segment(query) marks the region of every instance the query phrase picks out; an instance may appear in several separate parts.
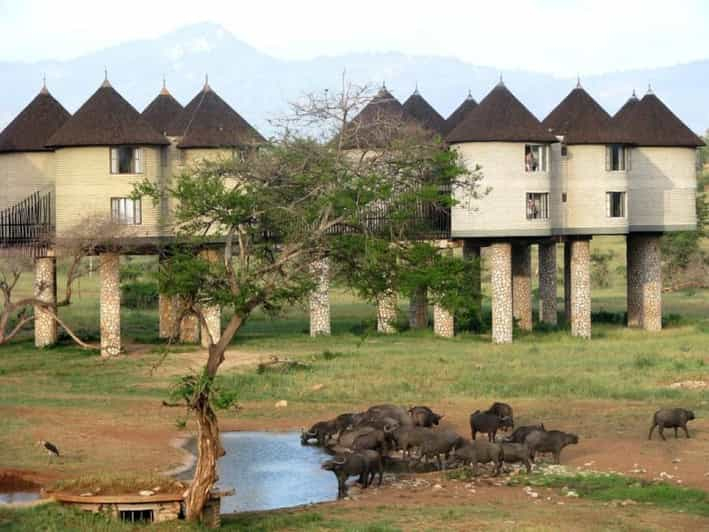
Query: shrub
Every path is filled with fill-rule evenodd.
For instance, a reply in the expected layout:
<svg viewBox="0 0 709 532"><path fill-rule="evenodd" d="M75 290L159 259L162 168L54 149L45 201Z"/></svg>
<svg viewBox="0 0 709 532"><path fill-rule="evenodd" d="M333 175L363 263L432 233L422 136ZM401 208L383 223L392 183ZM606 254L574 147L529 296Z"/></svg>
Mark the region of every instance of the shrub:
<svg viewBox="0 0 709 532"><path fill-rule="evenodd" d="M145 309L154 308L157 304L159 297L159 293L157 284L153 282L147 282L136 281L123 284L121 288L122 292L122 302L126 307L134 309Z"/></svg>

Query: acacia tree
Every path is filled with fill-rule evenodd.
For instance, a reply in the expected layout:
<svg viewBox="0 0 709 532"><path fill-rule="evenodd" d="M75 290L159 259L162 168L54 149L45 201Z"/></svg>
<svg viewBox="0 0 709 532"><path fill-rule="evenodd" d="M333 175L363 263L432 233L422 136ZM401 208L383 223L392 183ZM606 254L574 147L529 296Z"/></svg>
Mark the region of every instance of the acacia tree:
<svg viewBox="0 0 709 532"><path fill-rule="evenodd" d="M279 135L267 145L242 151L242 156L233 160L201 163L164 184L145 181L136 187L135 195L151 196L155 202L170 200L175 207L172 214L176 239L159 271L161 291L183 301L183 312L193 312L206 325L204 309L215 304L233 311L219 338L209 338L208 359L200 374L184 378L175 391L196 418L198 433L198 457L195 476L186 494L187 519L198 519L216 480L216 463L222 452L215 406L225 406L233 398L220 392L215 380L228 346L256 308L274 310L302 299L313 287L309 265L329 255L338 240L358 235L363 246L375 241L375 233L404 234L404 227L424 201L451 202L450 195L440 195L442 182L460 181L459 186L473 190L476 182L466 180L464 167L439 141L428 136L400 136L385 149L354 153L346 148L352 140L372 132L349 127L351 118L367 99L367 88L352 86L343 80L340 92L309 95L293 106L293 115L279 123ZM223 260L216 263L197 251L202 248L218 246L223 250ZM397 130L390 122L381 122L378 134ZM378 216L373 228L372 213L381 213L384 205L387 217Z"/></svg>

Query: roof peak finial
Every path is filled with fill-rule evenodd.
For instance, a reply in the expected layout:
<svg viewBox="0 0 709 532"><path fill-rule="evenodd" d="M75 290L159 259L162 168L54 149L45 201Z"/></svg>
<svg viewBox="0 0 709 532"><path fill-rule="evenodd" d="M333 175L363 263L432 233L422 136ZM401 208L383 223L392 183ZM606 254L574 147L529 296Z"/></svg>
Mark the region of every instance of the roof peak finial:
<svg viewBox="0 0 709 532"><path fill-rule="evenodd" d="M418 83L416 80L415 84L415 88L414 93L416 95L420 95L419 90Z"/></svg>
<svg viewBox="0 0 709 532"><path fill-rule="evenodd" d="M166 83L166 78L165 74L163 74L162 79L162 88L160 92L161 95L168 95L170 94L167 88Z"/></svg>
<svg viewBox="0 0 709 532"><path fill-rule="evenodd" d="M577 89L581 89L582 87L580 76L581 75L577 73L577 82L576 87Z"/></svg>
<svg viewBox="0 0 709 532"><path fill-rule="evenodd" d="M632 95L631 97L635 99L637 99L636 89L634 87L632 91Z"/></svg>
<svg viewBox="0 0 709 532"><path fill-rule="evenodd" d="M468 90L467 99L472 99L473 97L472 98L472 93L471 89Z"/></svg>
<svg viewBox="0 0 709 532"><path fill-rule="evenodd" d="M654 92L651 84L649 81L648 85L647 94L651 94L650 95L654 94Z"/></svg>
<svg viewBox="0 0 709 532"><path fill-rule="evenodd" d="M505 85L503 77L503 75L500 71L499 78L499 80L497 86L500 87L504 87Z"/></svg>
<svg viewBox="0 0 709 532"><path fill-rule="evenodd" d="M111 85L108 79L108 71L107 67L104 67L104 80L101 86L102 87L111 87Z"/></svg>
<svg viewBox="0 0 709 532"><path fill-rule="evenodd" d="M46 73L43 73L42 80L42 86L40 92L42 94L48 94L49 92L46 83Z"/></svg>
<svg viewBox="0 0 709 532"><path fill-rule="evenodd" d="M211 88L209 84L208 73L205 73L205 83L203 89L204 93L205 92L211 91Z"/></svg>

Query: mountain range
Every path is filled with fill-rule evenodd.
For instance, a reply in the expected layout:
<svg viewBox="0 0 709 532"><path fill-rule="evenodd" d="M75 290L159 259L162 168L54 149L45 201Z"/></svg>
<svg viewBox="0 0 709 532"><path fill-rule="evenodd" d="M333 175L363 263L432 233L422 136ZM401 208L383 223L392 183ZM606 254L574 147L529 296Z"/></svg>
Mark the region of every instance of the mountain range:
<svg viewBox="0 0 709 532"><path fill-rule="evenodd" d="M492 67L471 65L453 57L413 56L400 53L356 53L334 56L325 55L307 60L283 60L265 54L243 42L218 24L201 22L152 39L127 42L66 61L0 62L0 128L4 127L38 92L45 74L49 89L70 112L74 112L98 87L103 80L105 68L112 85L140 111L159 93L164 75L173 95L185 105L203 85L205 74L209 75L210 85L243 116L266 135L274 132L268 120L285 115L290 102L309 92L338 89L343 73L354 83L368 83L374 88L384 82L392 93L403 101L418 87L422 95L446 118L470 91L479 102L502 76L506 85L541 120L576 84L578 80L521 70L499 70ZM667 67L606 73L582 78L581 83L611 115L626 101L634 88L641 97L650 82L656 94L695 132L702 133L709 127L709 107L704 100L709 94L709 60Z"/></svg>

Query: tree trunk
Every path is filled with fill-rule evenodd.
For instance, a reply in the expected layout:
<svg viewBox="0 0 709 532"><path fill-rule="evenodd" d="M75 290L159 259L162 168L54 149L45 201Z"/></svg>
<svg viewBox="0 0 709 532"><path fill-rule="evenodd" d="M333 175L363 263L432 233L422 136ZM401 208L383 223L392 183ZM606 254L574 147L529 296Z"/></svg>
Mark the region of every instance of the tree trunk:
<svg viewBox="0 0 709 532"><path fill-rule="evenodd" d="M195 474L185 500L187 519L193 521L199 520L203 509L209 498L211 489L217 481L217 460L225 453L220 442L217 417L209 402L208 393L202 393L195 404L194 409L198 425L198 459Z"/></svg>

